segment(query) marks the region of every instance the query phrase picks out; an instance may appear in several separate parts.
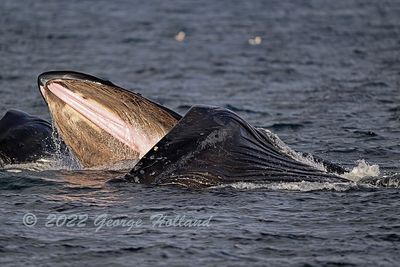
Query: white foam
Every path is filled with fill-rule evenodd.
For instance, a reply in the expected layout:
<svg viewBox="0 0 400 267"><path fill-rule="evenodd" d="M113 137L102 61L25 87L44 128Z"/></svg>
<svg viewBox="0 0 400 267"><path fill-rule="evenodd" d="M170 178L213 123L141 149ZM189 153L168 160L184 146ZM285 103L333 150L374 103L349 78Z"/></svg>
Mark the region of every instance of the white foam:
<svg viewBox="0 0 400 267"><path fill-rule="evenodd" d="M79 165L76 160L74 160L73 156L67 155L62 155L57 153L57 154L50 158L42 158L37 160L33 162L16 164L8 164L3 167L5 171L9 172L13 172L15 173L23 171L31 171L38 172L50 170L78 170L82 168Z"/></svg>
<svg viewBox="0 0 400 267"><path fill-rule="evenodd" d="M350 172L344 174L343 177L344 177L352 181L356 182L365 177L377 177L381 174L380 173L379 165L373 164L375 165L370 165L363 159L357 161L358 165L353 168Z"/></svg>
<svg viewBox="0 0 400 267"><path fill-rule="evenodd" d="M303 181L299 182L293 182L271 183L260 183L240 182L231 184L227 184L213 187L211 188L220 188L231 187L237 189L244 190L267 189L273 190L292 191L296 191L305 192L326 190L333 191L337 191L341 192L343 191L347 191L351 189L358 188L357 184L351 182L345 183L340 183L318 182L310 182Z"/></svg>
<svg viewBox="0 0 400 267"><path fill-rule="evenodd" d="M22 170L35 171L42 171L51 169L51 166L55 164L56 162L55 160L47 159L40 159L36 161L28 163L14 164L4 165L4 170L11 173L18 173L24 171Z"/></svg>
<svg viewBox="0 0 400 267"><path fill-rule="evenodd" d="M5 171L12 173L18 173L22 172L22 170L16 169L8 169Z"/></svg>

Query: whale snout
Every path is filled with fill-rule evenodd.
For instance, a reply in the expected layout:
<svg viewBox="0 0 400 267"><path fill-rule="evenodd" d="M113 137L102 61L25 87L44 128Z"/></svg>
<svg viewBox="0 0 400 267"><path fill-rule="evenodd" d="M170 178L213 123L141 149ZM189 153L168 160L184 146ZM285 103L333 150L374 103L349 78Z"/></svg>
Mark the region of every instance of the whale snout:
<svg viewBox="0 0 400 267"><path fill-rule="evenodd" d="M104 80L91 75L77 72L73 71L49 71L43 73L38 76L38 81L37 79L39 89L40 89L42 95L45 99L45 90L46 86L50 81L55 80L69 80L80 81L84 82L85 81L99 83L104 85L115 86L114 84L107 80Z"/></svg>

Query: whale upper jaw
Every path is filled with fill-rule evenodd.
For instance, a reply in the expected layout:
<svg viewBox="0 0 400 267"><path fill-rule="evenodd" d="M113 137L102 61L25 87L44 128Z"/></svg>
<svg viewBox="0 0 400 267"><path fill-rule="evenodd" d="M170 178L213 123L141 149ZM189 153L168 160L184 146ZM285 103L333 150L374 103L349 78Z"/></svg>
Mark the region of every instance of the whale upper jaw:
<svg viewBox="0 0 400 267"><path fill-rule="evenodd" d="M104 80L94 76L74 71L50 71L42 73L38 77L37 82L42 96L46 102L47 104L47 101L45 97L45 87L48 82L52 80L73 80L82 81L93 82L106 85L112 86L116 86L111 82L107 80Z"/></svg>
<svg viewBox="0 0 400 267"><path fill-rule="evenodd" d="M38 86L40 87L44 87L49 81L57 79L64 79L77 80L95 82L106 85L115 86L112 82L105 80L99 78L91 75L77 72L73 71L48 71L50 72L45 72L39 75L38 78Z"/></svg>
<svg viewBox="0 0 400 267"><path fill-rule="evenodd" d="M41 74L38 78L38 86L44 99L48 106L55 125L62 138L84 167L91 167L108 165L118 161L129 160L138 160L175 125L180 116L173 112L139 95L119 87L108 81L102 80L93 76L76 72L64 71L53 71Z"/></svg>

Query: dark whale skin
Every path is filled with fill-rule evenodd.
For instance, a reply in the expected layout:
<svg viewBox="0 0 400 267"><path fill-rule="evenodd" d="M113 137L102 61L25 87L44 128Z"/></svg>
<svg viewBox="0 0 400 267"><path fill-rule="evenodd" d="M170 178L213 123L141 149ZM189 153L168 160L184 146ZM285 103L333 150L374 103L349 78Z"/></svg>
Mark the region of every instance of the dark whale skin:
<svg viewBox="0 0 400 267"><path fill-rule="evenodd" d="M32 162L41 158L53 155L56 150L55 144L52 137L53 130L51 124L45 120L18 110L8 110L0 121L0 166L7 164L15 164Z"/></svg>
<svg viewBox="0 0 400 267"><path fill-rule="evenodd" d="M223 108L204 106L193 106L170 132L149 151L125 177L127 181L146 184L178 185L193 188L198 188L236 182L297 182L301 181L320 182L347 182L349 181L335 174L319 170L302 162L297 161L282 150L267 133L250 125L232 111ZM329 169L333 169L332 164Z"/></svg>

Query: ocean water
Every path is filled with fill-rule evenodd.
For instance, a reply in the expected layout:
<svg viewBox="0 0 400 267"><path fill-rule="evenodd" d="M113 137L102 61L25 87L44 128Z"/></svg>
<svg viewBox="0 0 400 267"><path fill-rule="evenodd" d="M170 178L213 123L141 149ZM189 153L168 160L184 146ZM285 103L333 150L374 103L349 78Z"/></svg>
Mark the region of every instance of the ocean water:
<svg viewBox="0 0 400 267"><path fill-rule="evenodd" d="M356 180L361 176L379 173L379 177L396 175L400 170L400 2L395 0L281 1L123 1L68 1L2 0L0 10L0 113L15 108L49 119L49 112L37 89L36 78L42 72L50 70L75 70L106 78L121 86L135 91L183 114L194 104L222 106L231 109L254 125L271 130L293 149L314 154L354 171L348 177ZM339 184L317 183L234 184L199 190L109 182L111 178L123 176L126 171L113 168L106 170L80 170L69 164L42 161L32 164L9 166L0 171L0 266L186 266L193 263L209 266L397 266L400 261L400 192L397 185L381 187L352 182Z"/></svg>

